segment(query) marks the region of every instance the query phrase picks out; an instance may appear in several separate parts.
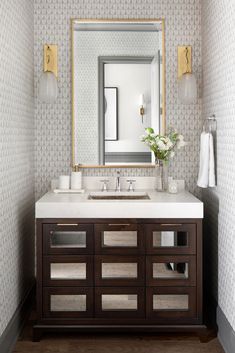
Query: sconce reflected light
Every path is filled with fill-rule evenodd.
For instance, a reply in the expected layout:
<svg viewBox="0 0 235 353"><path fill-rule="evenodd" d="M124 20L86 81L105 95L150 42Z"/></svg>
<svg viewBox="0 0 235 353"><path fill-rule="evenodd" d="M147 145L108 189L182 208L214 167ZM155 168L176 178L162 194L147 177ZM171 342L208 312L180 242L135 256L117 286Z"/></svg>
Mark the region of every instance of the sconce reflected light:
<svg viewBox="0 0 235 353"><path fill-rule="evenodd" d="M197 99L197 84L195 75L192 72L192 47L190 46L179 46L178 49L178 94L179 98L182 103L187 104L195 103Z"/></svg>
<svg viewBox="0 0 235 353"><path fill-rule="evenodd" d="M57 75L57 52L58 48L57 45L51 45L47 44L43 46L45 47L44 48L43 72L42 74L39 81L39 99L43 102L49 103L53 103L56 100L58 92Z"/></svg>
<svg viewBox="0 0 235 353"><path fill-rule="evenodd" d="M145 113L144 104L145 104L144 99L144 94L140 94L139 99L139 106L140 104L139 112L142 119L142 124L143 122L143 117Z"/></svg>

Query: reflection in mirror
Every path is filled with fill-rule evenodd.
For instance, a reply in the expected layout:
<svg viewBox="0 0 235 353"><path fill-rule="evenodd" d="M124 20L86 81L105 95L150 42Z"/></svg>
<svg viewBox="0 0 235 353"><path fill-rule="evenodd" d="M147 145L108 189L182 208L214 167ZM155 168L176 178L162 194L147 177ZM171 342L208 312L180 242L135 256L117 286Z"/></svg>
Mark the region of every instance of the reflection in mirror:
<svg viewBox="0 0 235 353"><path fill-rule="evenodd" d="M154 295L153 296L153 310L188 310L189 308L189 299L187 294L156 294Z"/></svg>
<svg viewBox="0 0 235 353"><path fill-rule="evenodd" d="M104 231L102 235L102 247L137 247L137 231Z"/></svg>
<svg viewBox="0 0 235 353"><path fill-rule="evenodd" d="M102 263L102 278L137 278L138 274L138 268L137 263Z"/></svg>
<svg viewBox="0 0 235 353"><path fill-rule="evenodd" d="M170 279L168 278L177 279L187 279L189 275L188 274L188 263L153 263L153 278L160 278L165 279L163 278Z"/></svg>
<svg viewBox="0 0 235 353"><path fill-rule="evenodd" d="M51 311L86 311L86 295L81 294L77 295L67 294L69 295L51 295L50 298L50 305Z"/></svg>
<svg viewBox="0 0 235 353"><path fill-rule="evenodd" d="M182 231L178 232L172 231L154 231L152 234L153 243L153 247L183 247L188 246L188 233Z"/></svg>
<svg viewBox="0 0 235 353"><path fill-rule="evenodd" d="M129 294L102 294L102 310L137 310L138 306L137 295L135 294L127 295Z"/></svg>
<svg viewBox="0 0 235 353"><path fill-rule="evenodd" d="M86 232L84 231L52 231L50 239L51 247L54 248L85 248L86 246Z"/></svg>
<svg viewBox="0 0 235 353"><path fill-rule="evenodd" d="M73 96L73 164L98 165L135 165L141 164L146 165L152 162L152 156L148 148L139 140L146 127L152 126L156 133L164 129L165 102L164 93L164 64L163 21L145 20L127 21L129 20L92 22L79 20L74 20L72 24Z"/></svg>
<svg viewBox="0 0 235 353"><path fill-rule="evenodd" d="M77 279L86 279L86 263L51 263L50 266L50 277L52 280L56 280L60 279L64 280Z"/></svg>

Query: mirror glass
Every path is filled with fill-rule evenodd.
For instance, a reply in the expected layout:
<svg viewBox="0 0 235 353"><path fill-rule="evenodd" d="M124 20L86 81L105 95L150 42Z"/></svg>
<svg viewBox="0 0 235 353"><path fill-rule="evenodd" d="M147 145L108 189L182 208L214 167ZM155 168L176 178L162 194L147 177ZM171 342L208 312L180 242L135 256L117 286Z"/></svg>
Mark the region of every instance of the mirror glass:
<svg viewBox="0 0 235 353"><path fill-rule="evenodd" d="M73 124L72 128L73 154L73 165L79 164L96 166L101 165L111 166L118 165L147 165L153 162L153 155L140 139L146 127L153 127L156 133L164 129L165 125L164 62L165 62L163 21L143 20L98 21L72 20L72 106Z"/></svg>

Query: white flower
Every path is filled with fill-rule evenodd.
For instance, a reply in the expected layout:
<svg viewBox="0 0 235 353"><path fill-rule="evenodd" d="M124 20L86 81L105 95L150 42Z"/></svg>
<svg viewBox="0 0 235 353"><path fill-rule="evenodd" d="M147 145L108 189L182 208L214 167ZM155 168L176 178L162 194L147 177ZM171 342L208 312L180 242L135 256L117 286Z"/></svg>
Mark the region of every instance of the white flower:
<svg viewBox="0 0 235 353"><path fill-rule="evenodd" d="M168 138L167 137L166 142L167 149L171 149L173 146L173 145L172 141Z"/></svg>
<svg viewBox="0 0 235 353"><path fill-rule="evenodd" d="M180 148L185 146L188 144L183 140L179 141L178 140L177 147L179 150Z"/></svg>
<svg viewBox="0 0 235 353"><path fill-rule="evenodd" d="M175 154L175 152L171 151L170 156L170 158L173 158Z"/></svg>
<svg viewBox="0 0 235 353"><path fill-rule="evenodd" d="M165 144L162 140L158 140L160 141L157 141L157 145L159 149L159 150L163 151L167 149Z"/></svg>
<svg viewBox="0 0 235 353"><path fill-rule="evenodd" d="M187 143L184 141L184 139L183 135L179 135L178 138L177 144L177 148L180 149L182 147L186 146Z"/></svg>

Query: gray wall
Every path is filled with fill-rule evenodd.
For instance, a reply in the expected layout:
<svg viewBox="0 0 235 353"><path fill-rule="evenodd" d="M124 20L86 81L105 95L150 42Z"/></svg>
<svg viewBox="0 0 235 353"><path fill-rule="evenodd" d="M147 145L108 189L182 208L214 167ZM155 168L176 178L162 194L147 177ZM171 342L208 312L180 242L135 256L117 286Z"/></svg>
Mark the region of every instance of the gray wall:
<svg viewBox="0 0 235 353"><path fill-rule="evenodd" d="M26 0L1 0L0 7L0 94L0 114L1 118L0 129L0 237L1 241L0 248L0 337L22 300L34 277L34 121L33 72L33 2Z"/></svg>
<svg viewBox="0 0 235 353"><path fill-rule="evenodd" d="M177 155L171 165L172 174L178 178L186 178L188 189L197 194L196 181L198 169L198 145L201 123L201 101L194 105L186 106L179 103L177 95L177 45L189 44L193 45L193 68L200 85L201 83L201 9L200 0L189 1L185 0L178 1L166 0L138 0L134 1L130 0L73 0L63 1L35 0L35 43L34 47L35 55L35 89L37 90L39 77L42 70L42 47L44 43L55 43L59 45L59 96L54 105L41 104L36 97L35 104L36 134L36 194L37 198L48 190L51 178L70 171L71 157L71 93L70 18L74 17L85 18L155 18L166 17L166 23L167 106L167 121L184 134L186 139L190 142L188 147ZM127 170L121 172L127 175L152 175L153 170L141 169ZM116 170L97 170L91 169L84 172L89 175L112 175Z"/></svg>
<svg viewBox="0 0 235 353"><path fill-rule="evenodd" d="M206 190L203 194L203 201L205 202L206 220L206 231L205 236L208 242L208 247L207 258L211 260L208 261L207 268L209 270L210 286L213 290L213 294L223 312L226 316L231 326L235 329L235 180L235 60L235 34L234 30L235 16L235 6L234 1L222 0L202 0L202 29L203 57L203 115L216 114L218 124L217 135L217 144L216 148L217 160L218 186L214 189Z"/></svg>

